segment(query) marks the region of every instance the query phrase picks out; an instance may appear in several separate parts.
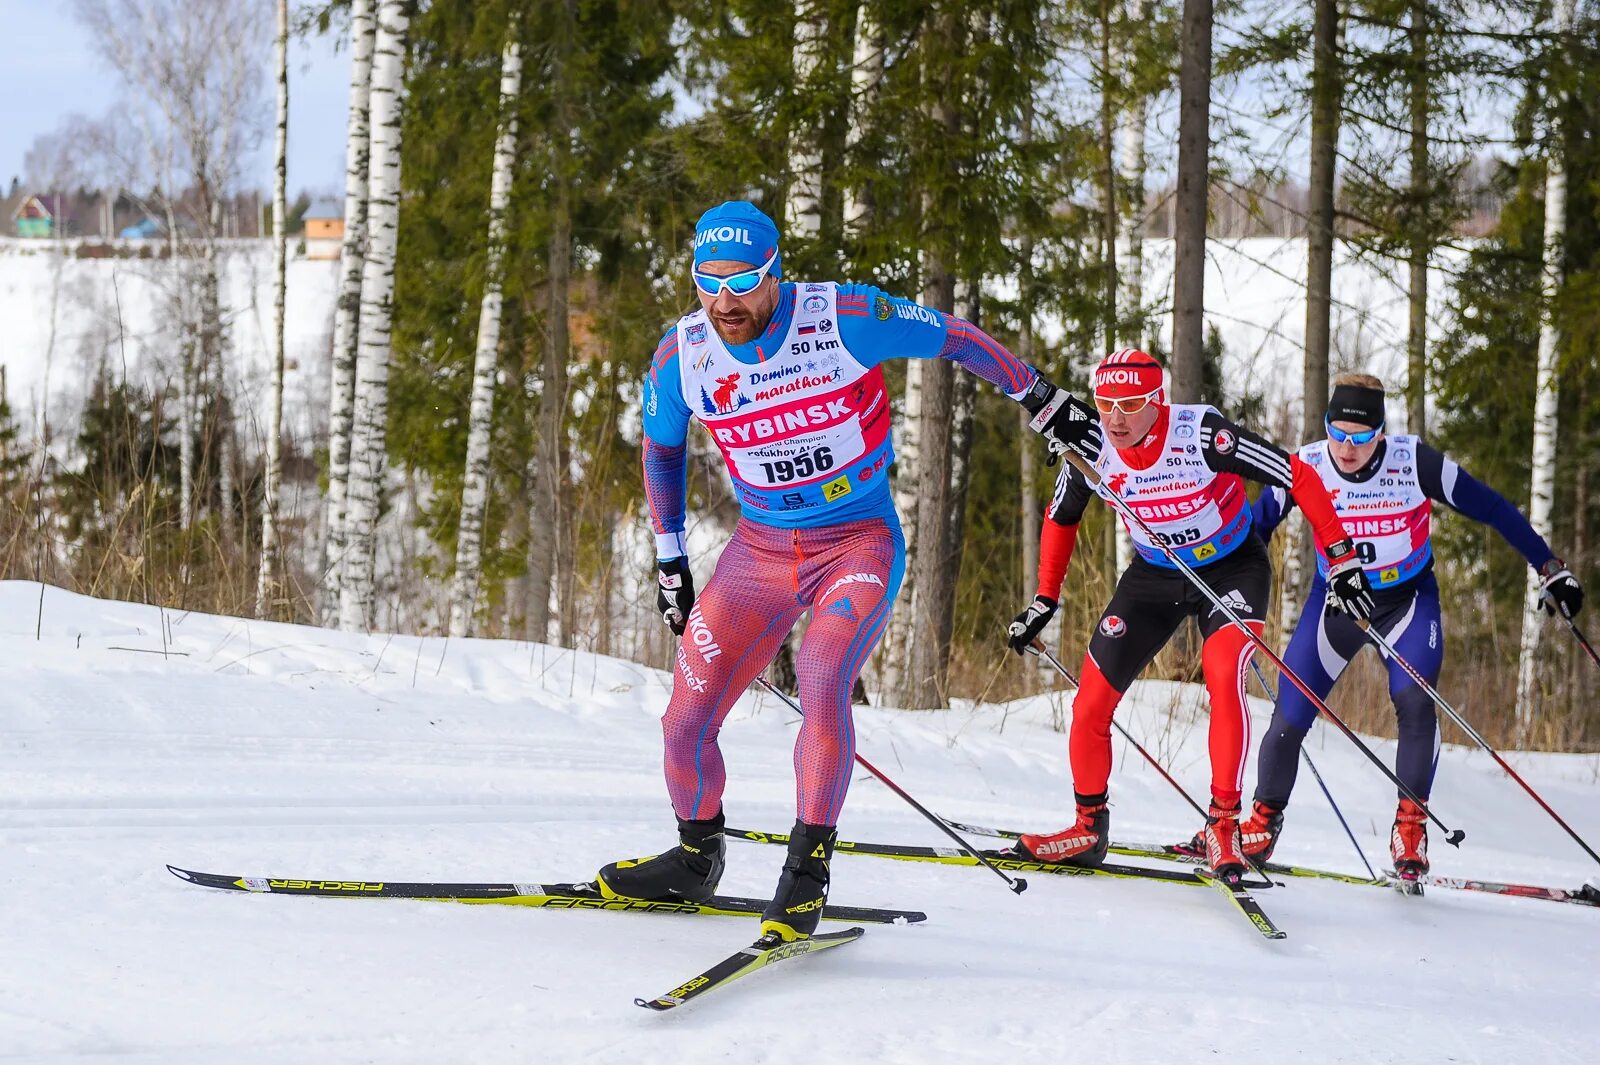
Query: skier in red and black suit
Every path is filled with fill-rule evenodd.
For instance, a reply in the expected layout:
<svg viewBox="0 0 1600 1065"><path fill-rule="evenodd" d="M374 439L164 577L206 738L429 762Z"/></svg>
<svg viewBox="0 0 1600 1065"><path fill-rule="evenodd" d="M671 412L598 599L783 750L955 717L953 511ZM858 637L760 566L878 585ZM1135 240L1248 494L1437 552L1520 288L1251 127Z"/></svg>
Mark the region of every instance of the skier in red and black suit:
<svg viewBox="0 0 1600 1065"><path fill-rule="evenodd" d="M1010 624L1008 642L1020 655L1054 615L1084 509L1093 495L1119 495L1161 540L1157 544L1136 524L1127 525L1138 556L1121 578L1090 642L1073 708L1069 747L1077 811L1076 823L1059 833L1022 835L1017 850L1033 860L1092 866L1102 863L1108 847L1107 785L1112 762L1111 719L1123 693L1188 616L1197 616L1203 639L1203 669L1210 702L1211 803L1204 834L1207 863L1218 876L1232 878L1246 869L1239 836L1241 790L1250 732L1244 685L1253 645L1169 560L1161 545L1182 558L1259 636L1269 597L1270 571L1267 550L1255 531L1243 479L1286 489L1305 513L1329 561L1328 602L1357 618L1365 618L1372 608L1367 578L1318 474L1267 440L1230 422L1210 405L1166 403L1160 362L1142 351L1126 349L1106 357L1094 374L1094 394L1103 442L1094 465L1102 481L1095 486L1073 465L1064 466L1042 528L1038 592L1032 604Z"/></svg>

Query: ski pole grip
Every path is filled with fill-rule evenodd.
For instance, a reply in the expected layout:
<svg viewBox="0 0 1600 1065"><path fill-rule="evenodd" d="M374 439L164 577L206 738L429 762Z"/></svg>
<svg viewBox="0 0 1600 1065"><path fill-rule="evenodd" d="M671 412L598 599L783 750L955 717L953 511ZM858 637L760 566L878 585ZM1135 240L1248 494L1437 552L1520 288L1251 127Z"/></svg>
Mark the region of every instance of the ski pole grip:
<svg viewBox="0 0 1600 1065"><path fill-rule="evenodd" d="M1075 451L1068 449L1064 454L1067 461L1081 472L1092 486L1100 483L1101 477L1091 464Z"/></svg>

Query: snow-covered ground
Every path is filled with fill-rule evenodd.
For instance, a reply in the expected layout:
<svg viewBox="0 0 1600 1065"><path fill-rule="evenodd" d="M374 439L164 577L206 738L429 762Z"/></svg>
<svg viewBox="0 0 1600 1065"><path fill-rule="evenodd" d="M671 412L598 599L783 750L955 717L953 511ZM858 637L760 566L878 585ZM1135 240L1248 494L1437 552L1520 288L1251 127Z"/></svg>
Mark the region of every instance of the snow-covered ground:
<svg viewBox="0 0 1600 1065"><path fill-rule="evenodd" d="M0 584L0 642L10 666L0 734L0 1062L699 1062L1406 1062L1593 1062L1600 1039L1600 911L1434 889L1424 900L1332 882L1295 881L1260 896L1289 939L1266 943L1215 893L1156 884L1037 876L1021 897L981 870L840 856L834 866L834 901L926 909L926 925L871 928L860 944L765 972L671 1015L635 1009L632 997L658 993L753 937L754 921L376 901L302 899L210 892L175 880L164 865L252 875L551 882L589 877L606 860L658 849L671 841L657 724L669 678L627 662L517 643L349 635L85 599L28 583ZM860 710L859 750L934 809L968 820L1059 828L1070 804L1065 737L1051 730L1051 698L937 713ZM1573 886L1597 870L1482 753L1446 749L1434 807L1469 836L1459 853L1436 841L1436 871ZM791 715L773 700L745 697L724 729L732 823L783 830L792 822ZM1191 689L1153 683L1138 686L1120 718L1193 789L1204 789L1204 742ZM1345 740L1325 728L1307 745L1376 862L1384 851L1393 793ZM1193 813L1131 752L1119 751L1112 826L1121 838L1180 838L1196 828ZM1600 759L1516 754L1515 764L1589 840L1600 838ZM841 828L851 838L937 844L943 837L878 783L858 772ZM1303 780L1280 851L1287 860L1357 871L1354 853L1309 778ZM724 891L756 895L771 890L783 851L734 841Z"/></svg>

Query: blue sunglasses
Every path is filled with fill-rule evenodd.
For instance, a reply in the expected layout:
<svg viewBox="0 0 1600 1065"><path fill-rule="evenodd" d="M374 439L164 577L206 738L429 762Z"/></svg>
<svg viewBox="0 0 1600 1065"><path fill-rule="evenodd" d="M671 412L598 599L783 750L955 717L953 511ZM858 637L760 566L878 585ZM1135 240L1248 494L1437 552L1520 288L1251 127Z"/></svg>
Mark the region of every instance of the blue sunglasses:
<svg viewBox="0 0 1600 1065"><path fill-rule="evenodd" d="M1335 427L1330 420L1325 417L1325 427L1329 438L1335 442L1362 445L1370 443L1383 430L1383 426L1356 432L1347 432Z"/></svg>
<svg viewBox="0 0 1600 1065"><path fill-rule="evenodd" d="M754 291L761 283L778 258L776 249L773 254L764 264L746 271L724 276L710 275L695 269L691 273L698 288L708 296L718 296L725 285L734 295L747 295Z"/></svg>

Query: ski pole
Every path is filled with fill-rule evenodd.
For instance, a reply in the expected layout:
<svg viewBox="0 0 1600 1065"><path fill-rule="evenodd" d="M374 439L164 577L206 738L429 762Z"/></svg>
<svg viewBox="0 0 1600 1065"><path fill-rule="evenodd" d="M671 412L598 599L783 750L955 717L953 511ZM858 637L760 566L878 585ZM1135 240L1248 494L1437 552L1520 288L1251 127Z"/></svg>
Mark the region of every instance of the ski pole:
<svg viewBox="0 0 1600 1065"><path fill-rule="evenodd" d="M1581 630L1576 625L1574 621L1558 610L1557 614L1570 630L1590 658L1596 665L1600 667L1600 656Z"/></svg>
<svg viewBox="0 0 1600 1065"><path fill-rule="evenodd" d="M1377 880L1378 878L1355 835L1350 827L1311 757L1302 744L1300 753L1334 812L1372 879ZM1251 666L1264 692L1275 703L1276 697L1259 666L1252 657Z"/></svg>
<svg viewBox="0 0 1600 1065"><path fill-rule="evenodd" d="M1009 875L955 831L943 820L929 810L859 753L855 752L854 760L958 844L960 848L1002 879L1014 893L1019 894L1028 888L1026 879ZM761 686L781 700L797 713L804 716L800 706L786 694L767 681L765 677L758 675L756 679Z"/></svg>
<svg viewBox="0 0 1600 1065"><path fill-rule="evenodd" d="M1233 626L1240 630L1253 645L1323 714L1408 798L1424 811L1427 817L1446 833L1446 841L1456 847L1465 836L1464 831L1450 828L1385 764L1267 644L1264 640L1246 625L1228 603L1216 594L1179 555L1160 539L1150 527L1119 494L1102 485L1099 473L1077 453L1069 449L1064 454L1091 484L1104 488L1105 496L1127 521L1138 526L1146 536L1223 615Z"/></svg>
<svg viewBox="0 0 1600 1065"><path fill-rule="evenodd" d="M1522 787L1591 858L1600 864L1600 856L1576 832L1501 755L1464 717L1453 708L1413 665L1401 656L1381 633L1363 621L1361 626L1368 637L1390 660L1394 662L1479 746L1492 756L1503 770Z"/></svg>
<svg viewBox="0 0 1600 1065"><path fill-rule="evenodd" d="M1203 819L1209 815L1176 779L1172 777L1156 758L1152 755L1113 717L1111 723L1118 731L1144 758L1185 800ZM1079 681L1060 662L1055 655L1035 639L1029 647L1030 652L1045 659L1067 680L1075 687L1079 687Z"/></svg>

